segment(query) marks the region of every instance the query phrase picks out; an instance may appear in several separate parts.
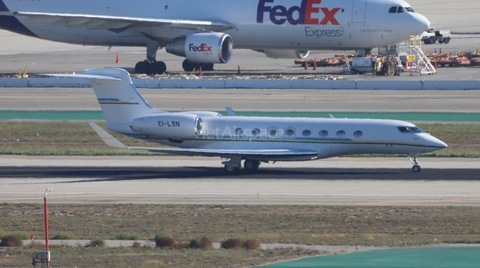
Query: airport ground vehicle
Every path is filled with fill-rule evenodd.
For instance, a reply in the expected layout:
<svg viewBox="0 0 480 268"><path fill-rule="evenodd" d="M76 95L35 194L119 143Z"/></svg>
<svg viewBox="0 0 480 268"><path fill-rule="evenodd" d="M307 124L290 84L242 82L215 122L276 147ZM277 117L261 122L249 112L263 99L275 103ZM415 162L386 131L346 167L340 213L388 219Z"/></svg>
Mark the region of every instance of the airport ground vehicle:
<svg viewBox="0 0 480 268"><path fill-rule="evenodd" d="M451 37L451 32L446 30L436 30L433 28L429 28L429 29L423 32L421 36L422 41L426 44L434 44L438 41L441 45L443 43L447 45L450 41Z"/></svg>

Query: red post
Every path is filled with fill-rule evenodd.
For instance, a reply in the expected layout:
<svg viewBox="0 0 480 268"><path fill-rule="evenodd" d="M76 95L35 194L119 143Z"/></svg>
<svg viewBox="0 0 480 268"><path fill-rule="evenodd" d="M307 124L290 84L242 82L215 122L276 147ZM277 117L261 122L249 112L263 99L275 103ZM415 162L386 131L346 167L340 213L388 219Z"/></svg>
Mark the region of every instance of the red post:
<svg viewBox="0 0 480 268"><path fill-rule="evenodd" d="M119 63L120 61L119 55L117 52L116 55L115 63Z"/></svg>
<svg viewBox="0 0 480 268"><path fill-rule="evenodd" d="M313 70L314 70L318 69L316 68L317 66L317 60L315 57L313 60Z"/></svg>
<svg viewBox="0 0 480 268"><path fill-rule="evenodd" d="M201 63L199 66L199 76L203 76L203 68Z"/></svg>
<svg viewBox="0 0 480 268"><path fill-rule="evenodd" d="M47 188L44 194L44 210L45 228L45 245L46 251L49 251L49 243L48 224L48 208L47 197L48 193L52 190L50 187L48 190ZM50 267L50 261L47 261L47 267Z"/></svg>

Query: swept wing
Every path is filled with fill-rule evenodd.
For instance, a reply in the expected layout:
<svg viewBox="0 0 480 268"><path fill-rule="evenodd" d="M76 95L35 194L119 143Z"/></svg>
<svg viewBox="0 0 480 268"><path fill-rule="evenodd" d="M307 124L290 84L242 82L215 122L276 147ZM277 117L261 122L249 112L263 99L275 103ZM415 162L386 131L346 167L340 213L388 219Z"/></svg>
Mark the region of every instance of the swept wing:
<svg viewBox="0 0 480 268"><path fill-rule="evenodd" d="M318 152L314 150L274 149L243 150L233 149L207 149L173 148L143 147L128 147L113 137L100 127L91 121L90 125L108 146L116 148L119 148L135 150L145 150L155 152L164 152L185 155L208 156L216 156L228 158L236 156L248 157L254 159L265 159L272 160L290 158L294 158L300 160L309 160L316 159Z"/></svg>
<svg viewBox="0 0 480 268"><path fill-rule="evenodd" d="M0 12L0 15L20 17L25 18L33 23L42 24L53 26L74 27L82 27L92 29L107 29L118 32L130 28L136 28L158 26L169 26L190 29L203 29L205 30L219 32L234 28L235 26L229 23L205 20L188 20L172 19L150 18L137 17L119 16L111 16L87 14L55 13L33 12L14 11L16 12Z"/></svg>

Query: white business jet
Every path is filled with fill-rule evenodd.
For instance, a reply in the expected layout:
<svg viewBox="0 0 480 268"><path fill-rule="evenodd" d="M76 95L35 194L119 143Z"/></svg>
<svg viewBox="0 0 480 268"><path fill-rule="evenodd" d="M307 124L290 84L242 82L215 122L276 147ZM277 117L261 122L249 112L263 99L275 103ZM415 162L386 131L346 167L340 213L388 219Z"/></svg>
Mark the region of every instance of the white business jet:
<svg viewBox="0 0 480 268"><path fill-rule="evenodd" d="M191 71L202 66L203 70L212 70L215 63L227 63L232 56L233 48L250 49L261 52L271 58L306 58L311 50L359 50L359 54L365 54L375 47L385 46L408 39L412 35L420 34L429 27L430 23L424 16L418 13L404 0L247 0L237 1L215 0L194 1L188 0L84 0L80 1L66 0L0 0L0 28L21 34L49 40L75 44L109 46L145 46L147 59L136 64L135 69L136 73L164 73L167 68L164 62L155 60L158 48L166 48L166 52L187 58L183 62L184 71Z"/></svg>
<svg viewBox="0 0 480 268"><path fill-rule="evenodd" d="M232 109L227 109L229 116L222 117L218 112L180 112L174 113L156 110L149 105L132 84L129 73L121 69L96 69L70 75L56 74L51 76L84 78L90 80L107 123L106 129L125 135L178 148L163 147L159 148L141 147L127 147L94 123L89 123L103 140L111 147L188 155L213 156L229 159L223 163L227 172L238 172L243 160L243 167L249 171L257 170L261 162L292 161L305 161L352 154L407 154L413 164L412 172L419 172L421 168L417 160L417 154L435 151L447 147L444 142L424 132L416 126L408 122L395 120L361 119L248 117L237 116Z"/></svg>

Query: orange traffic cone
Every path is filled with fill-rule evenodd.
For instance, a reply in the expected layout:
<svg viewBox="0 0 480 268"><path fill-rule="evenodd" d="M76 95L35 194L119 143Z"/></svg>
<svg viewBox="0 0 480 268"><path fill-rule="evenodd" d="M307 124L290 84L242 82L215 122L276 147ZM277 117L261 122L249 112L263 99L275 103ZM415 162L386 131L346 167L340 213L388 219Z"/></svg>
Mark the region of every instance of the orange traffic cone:
<svg viewBox="0 0 480 268"><path fill-rule="evenodd" d="M119 55L117 52L116 55L115 63L119 63L120 61Z"/></svg>

